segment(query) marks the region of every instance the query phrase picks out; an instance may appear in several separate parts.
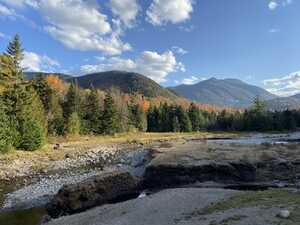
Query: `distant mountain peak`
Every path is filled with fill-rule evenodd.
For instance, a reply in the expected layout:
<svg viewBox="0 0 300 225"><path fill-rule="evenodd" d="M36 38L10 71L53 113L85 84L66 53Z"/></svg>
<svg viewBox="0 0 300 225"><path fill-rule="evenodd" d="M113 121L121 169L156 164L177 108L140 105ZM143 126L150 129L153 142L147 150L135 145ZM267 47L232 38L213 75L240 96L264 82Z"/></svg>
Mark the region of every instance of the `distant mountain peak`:
<svg viewBox="0 0 300 225"><path fill-rule="evenodd" d="M252 85L246 83L238 79L229 78L227 79L218 79L213 77L211 78L200 82L196 84L187 86L183 85L178 86L173 88L177 93L193 101L196 101L201 103L215 105L223 107L231 107L244 108L248 107L252 104L253 100L256 96L260 96L262 99L267 100L273 99L277 97L262 88Z"/></svg>

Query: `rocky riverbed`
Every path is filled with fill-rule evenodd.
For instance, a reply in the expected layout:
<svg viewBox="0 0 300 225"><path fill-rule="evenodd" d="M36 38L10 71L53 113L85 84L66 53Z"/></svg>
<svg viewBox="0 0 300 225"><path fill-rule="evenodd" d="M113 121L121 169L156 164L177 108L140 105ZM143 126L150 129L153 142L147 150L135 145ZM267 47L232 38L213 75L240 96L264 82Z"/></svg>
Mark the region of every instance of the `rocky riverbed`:
<svg viewBox="0 0 300 225"><path fill-rule="evenodd" d="M83 212L77 215L64 217L60 219L51 221L50 224L142 224L148 224L139 222L133 223L131 219L135 211L144 214L143 208L149 211L148 217L144 215L149 224L209 224L237 224L259 224L265 219L254 221L248 220L242 216L238 221L246 219L244 223L228 223L227 220L237 219L234 209L229 209L228 214L213 216L208 220L209 214L204 218L200 214L199 223L192 219L186 221L187 217L194 217L194 213L185 213L196 209L189 199L190 195L200 195L204 198L194 203L201 204L200 208L207 208L202 203L205 199L205 192L209 196L216 192L217 199L212 199L213 204L228 198L233 195L249 191L268 193L270 188L290 188L288 192L283 192L288 196L298 196L300 169L300 149L297 142L288 143L276 142L272 136L272 142L263 142L259 144L236 143L236 139L212 140L206 140L202 138L185 138L174 141L164 142L155 142L148 146L137 145L124 148L119 146L113 146L114 150L105 151L95 148L78 155L65 155L64 159L48 164L47 170L37 176L26 185L10 193L5 196L4 205L5 214L0 214L0 223L14 214L9 214L7 210L15 209L24 210L35 210L39 216L45 215L44 204L53 204L53 200L59 190L63 191L62 186L69 187L63 196L68 196L68 190L76 190L75 186L81 190L85 190L89 197L78 196L73 198L75 205L89 205L89 207L61 213L59 215L73 214L79 212ZM122 203L112 204L116 199L111 199L101 204L93 199L103 192L103 188L89 189L96 184L86 184L90 180L102 179L102 174L115 173L115 171L128 172L139 180L138 193L134 190L135 194L130 197L117 195L117 202L136 197L140 194L140 198ZM172 201L164 203L164 195L180 199L180 196L186 196L187 202L182 199L183 209L179 204L175 205L176 210L172 208ZM281 207L271 206L267 209L272 218L264 218L273 222L278 220L277 214ZM286 209L293 213L292 219L298 221L298 213L294 214L295 209L294 202L290 204L286 202L282 209ZM113 218L117 212L121 212L126 203L129 210L118 217L120 222ZM245 209L251 215L259 212L260 207L252 207ZM162 218L161 223L156 223L156 218ZM100 207L84 212L87 208L96 207ZM156 199L153 203L158 205L151 205L151 198ZM39 223L33 222L25 224L36 225ZM93 223L93 218L101 223ZM73 222L73 219L82 222L80 223ZM208 223L202 223L206 218ZM154 194L145 195L146 192ZM173 210L180 212L174 214ZM10 224L23 224L15 222ZM107 213L108 207L111 214ZM111 192L107 196L113 196ZM109 216L99 216L104 214Z"/></svg>

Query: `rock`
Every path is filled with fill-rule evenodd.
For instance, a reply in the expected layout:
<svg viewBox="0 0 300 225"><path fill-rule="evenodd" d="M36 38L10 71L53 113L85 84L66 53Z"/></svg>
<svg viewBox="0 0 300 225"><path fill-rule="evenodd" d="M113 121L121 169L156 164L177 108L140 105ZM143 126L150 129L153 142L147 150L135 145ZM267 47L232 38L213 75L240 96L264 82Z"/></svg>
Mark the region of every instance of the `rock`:
<svg viewBox="0 0 300 225"><path fill-rule="evenodd" d="M116 201L119 199L125 199L131 196L139 195L139 181L128 173L126 172L114 172L101 175L95 176L88 179L79 183L70 185L66 185L61 188L58 193L53 199L47 206L47 211L51 217L56 218L60 216L65 215L81 212L91 208L97 206Z"/></svg>
<svg viewBox="0 0 300 225"><path fill-rule="evenodd" d="M255 167L251 164L241 161L231 162L217 163L212 160L201 160L190 163L179 163L179 164L167 162L162 163L158 164L153 164L147 167L144 177L144 183L145 187L169 187L193 183L197 182L201 182L212 181L225 183L236 182L254 182L256 175L256 171Z"/></svg>
<svg viewBox="0 0 300 225"><path fill-rule="evenodd" d="M278 217L285 219L289 218L290 214L290 211L288 210L282 210L278 213Z"/></svg>

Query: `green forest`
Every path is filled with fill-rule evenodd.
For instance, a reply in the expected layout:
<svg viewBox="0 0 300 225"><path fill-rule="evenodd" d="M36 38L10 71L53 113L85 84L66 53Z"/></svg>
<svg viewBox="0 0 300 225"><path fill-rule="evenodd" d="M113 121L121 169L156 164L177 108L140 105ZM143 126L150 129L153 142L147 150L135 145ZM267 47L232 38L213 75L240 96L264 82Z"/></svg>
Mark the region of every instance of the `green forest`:
<svg viewBox="0 0 300 225"><path fill-rule="evenodd" d="M272 112L265 110L264 103L258 96L253 101L253 106L246 110L240 110L206 111L199 108L197 104L193 103L186 107L181 104L171 104L164 102L157 104L148 104L144 96L125 95L115 88L105 92L94 88L82 89L74 82L67 84L56 77L37 76L29 80L25 79L21 62L23 58L23 51L19 37L17 34L8 45L7 49L0 57L0 152L7 152L11 149L18 149L32 151L41 148L47 141L47 137L52 136L75 135L110 135L121 132L176 132L219 131L274 131L293 130L300 126L300 112L295 110L291 111Z"/></svg>

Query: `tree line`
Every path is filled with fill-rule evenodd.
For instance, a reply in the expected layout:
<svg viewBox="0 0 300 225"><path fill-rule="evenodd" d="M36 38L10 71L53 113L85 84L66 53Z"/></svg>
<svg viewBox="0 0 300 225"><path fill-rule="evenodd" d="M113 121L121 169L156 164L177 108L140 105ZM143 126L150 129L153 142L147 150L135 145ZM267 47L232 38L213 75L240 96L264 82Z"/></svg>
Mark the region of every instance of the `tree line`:
<svg viewBox="0 0 300 225"><path fill-rule="evenodd" d="M300 115L299 111L270 112L265 109L263 102L259 97L255 98L251 108L244 111L225 111L219 112L202 110L193 102L187 108L181 104L171 104L164 102L155 104L141 95L128 95L115 88L105 92L94 88L84 89L80 88L76 82L67 83L55 76L37 76L29 80L25 80L21 62L23 58L23 51L18 34L14 39L10 42L6 51L0 57L0 152L5 152L12 148L26 150L35 150L41 148L46 141L48 136L75 135L109 135L121 132L135 131L146 132L194 132L208 130L237 131L270 131L293 130L300 126Z"/></svg>

